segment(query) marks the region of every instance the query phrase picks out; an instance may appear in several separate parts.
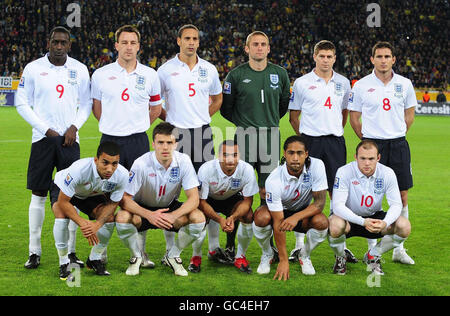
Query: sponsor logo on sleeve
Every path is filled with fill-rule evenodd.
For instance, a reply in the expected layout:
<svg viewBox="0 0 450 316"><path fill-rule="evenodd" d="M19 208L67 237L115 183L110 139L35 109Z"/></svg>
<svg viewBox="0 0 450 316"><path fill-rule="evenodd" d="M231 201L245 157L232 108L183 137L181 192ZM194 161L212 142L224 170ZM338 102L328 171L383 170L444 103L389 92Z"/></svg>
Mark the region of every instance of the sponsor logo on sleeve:
<svg viewBox="0 0 450 316"><path fill-rule="evenodd" d="M226 94L231 94L231 83L226 81L224 82L223 93Z"/></svg>
<svg viewBox="0 0 450 316"><path fill-rule="evenodd" d="M273 203L272 194L271 192L266 192L266 201L270 203Z"/></svg>
<svg viewBox="0 0 450 316"><path fill-rule="evenodd" d="M134 171L130 171L129 174L129 181L127 182L131 183L133 181L135 174L135 172Z"/></svg>
<svg viewBox="0 0 450 316"><path fill-rule="evenodd" d="M353 103L354 93L352 92L350 92L349 97L348 103L349 101L349 103Z"/></svg>
<svg viewBox="0 0 450 316"><path fill-rule="evenodd" d="M339 184L340 180L339 177L335 177L335 179L333 187L334 188L338 189L339 188Z"/></svg>
<svg viewBox="0 0 450 316"><path fill-rule="evenodd" d="M19 83L18 87L20 88L24 88L25 82L25 77L22 76L19 82Z"/></svg>
<svg viewBox="0 0 450 316"><path fill-rule="evenodd" d="M70 174L67 174L66 178L65 178L64 182L66 186L69 186L73 179Z"/></svg>

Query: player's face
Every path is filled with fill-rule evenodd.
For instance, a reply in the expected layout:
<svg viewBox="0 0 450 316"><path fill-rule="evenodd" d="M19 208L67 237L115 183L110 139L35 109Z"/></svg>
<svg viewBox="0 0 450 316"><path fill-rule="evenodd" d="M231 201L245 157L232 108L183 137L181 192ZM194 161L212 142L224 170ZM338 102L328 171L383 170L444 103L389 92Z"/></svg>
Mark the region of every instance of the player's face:
<svg viewBox="0 0 450 316"><path fill-rule="evenodd" d="M331 71L336 60L336 56L334 51L332 50L319 50L314 56L314 60L316 64L316 68L320 70L322 72L327 72Z"/></svg>
<svg viewBox="0 0 450 316"><path fill-rule="evenodd" d="M136 57L140 47L137 34L133 32L122 32L119 37L117 42L115 43L115 47L118 53L118 58L128 62L136 60Z"/></svg>
<svg viewBox="0 0 450 316"><path fill-rule="evenodd" d="M223 170L229 173L230 172L234 172L238 164L240 156L239 152L238 147L237 145L233 146L228 146L224 145L223 147L222 145L222 151L220 156L219 159L222 170Z"/></svg>
<svg viewBox="0 0 450 316"><path fill-rule="evenodd" d="M70 49L71 45L71 43L69 37L66 33L58 32L54 32L52 36L48 42L48 47L50 59L54 59L65 60Z"/></svg>
<svg viewBox="0 0 450 316"><path fill-rule="evenodd" d="M99 174L102 179L110 179L113 174L118 167L119 165L119 161L120 157L119 155L113 156L111 156L105 153L103 153L98 157L94 157L94 161L96 165L98 174Z"/></svg>
<svg viewBox="0 0 450 316"><path fill-rule="evenodd" d="M375 54L371 57L371 61L374 66L375 70L380 73L390 73L392 70L393 65L395 64L396 58L392 55L392 51L388 48L380 48L375 50Z"/></svg>
<svg viewBox="0 0 450 316"><path fill-rule="evenodd" d="M199 46L199 35L197 30L188 28L189 29L184 29L182 33L181 38L179 36L177 39L177 43L180 48L180 53L183 55L190 57L196 55L197 50Z"/></svg>
<svg viewBox="0 0 450 316"><path fill-rule="evenodd" d="M156 134L154 139L153 142L153 147L155 151L156 157L157 158L159 162L163 163L168 162L172 160L173 151L175 150L176 146L176 140L174 135L170 135Z"/></svg>
<svg viewBox="0 0 450 316"><path fill-rule="evenodd" d="M306 151L303 143L298 142L290 143L284 152L284 156L286 160L287 169L291 175L300 175L303 169L303 167L308 156L308 152Z"/></svg>
<svg viewBox="0 0 450 316"><path fill-rule="evenodd" d="M268 55L270 51L270 46L268 41L267 38L262 35L260 35L256 34L250 38L248 45L245 46L245 51L249 56L249 58L255 61L260 62L266 60Z"/></svg>
<svg viewBox="0 0 450 316"><path fill-rule="evenodd" d="M365 149L361 146L358 151L357 155L355 155L355 158L357 162L359 170L366 176L369 177L373 175L376 169L377 162L380 160L380 156L381 155L377 154L377 149L374 147L370 147L369 149Z"/></svg>

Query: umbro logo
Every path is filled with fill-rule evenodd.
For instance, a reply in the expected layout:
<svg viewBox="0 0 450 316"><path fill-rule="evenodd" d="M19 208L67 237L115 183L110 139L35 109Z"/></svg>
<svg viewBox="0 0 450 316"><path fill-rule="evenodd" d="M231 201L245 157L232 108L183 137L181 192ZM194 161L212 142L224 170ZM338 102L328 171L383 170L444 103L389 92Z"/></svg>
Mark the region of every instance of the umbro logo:
<svg viewBox="0 0 450 316"><path fill-rule="evenodd" d="M368 91L369 93L370 91L370 93L375 91L375 89L374 88L370 88Z"/></svg>
<svg viewBox="0 0 450 316"><path fill-rule="evenodd" d="M360 183L359 182L355 180L355 181L352 182L353 185L359 185Z"/></svg>
<svg viewBox="0 0 450 316"><path fill-rule="evenodd" d="M315 86L311 86L310 85L309 90L313 90L318 87Z"/></svg>
<svg viewBox="0 0 450 316"><path fill-rule="evenodd" d="M151 173L150 172L149 177L155 177L158 176L154 173Z"/></svg>
<svg viewBox="0 0 450 316"><path fill-rule="evenodd" d="M114 76L112 76L107 79L112 80L118 79Z"/></svg>
<svg viewBox="0 0 450 316"><path fill-rule="evenodd" d="M250 79L246 79L241 82L247 83L250 83L252 81Z"/></svg>
<svg viewBox="0 0 450 316"><path fill-rule="evenodd" d="M171 73L171 76L177 76L180 74L176 72L173 73Z"/></svg>
<svg viewBox="0 0 450 316"><path fill-rule="evenodd" d="M46 76L49 74L47 72L43 72L39 74L42 76Z"/></svg>

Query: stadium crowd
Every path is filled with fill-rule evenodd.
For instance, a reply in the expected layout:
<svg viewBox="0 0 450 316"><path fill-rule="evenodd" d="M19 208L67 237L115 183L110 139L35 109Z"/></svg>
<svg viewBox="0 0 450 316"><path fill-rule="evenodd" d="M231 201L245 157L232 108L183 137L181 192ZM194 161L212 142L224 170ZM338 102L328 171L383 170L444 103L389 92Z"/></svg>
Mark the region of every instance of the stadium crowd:
<svg viewBox="0 0 450 316"><path fill-rule="evenodd" d="M114 31L123 24L136 24L142 34L140 61L156 69L179 50L175 40L177 30L182 24L193 23L201 30L201 46L198 54L218 67L221 80L225 77L229 70L247 60L244 52L245 36L254 30L265 31L271 38L271 61L288 69L291 82L310 71L314 63L312 57L313 44L322 39L327 39L336 43L338 56L335 69L352 80L360 78L369 73L373 67L369 59L370 49L377 40L386 40L395 44L399 58L395 70L412 80L415 88L436 87L448 87L448 22L449 2L440 0L424 1L417 0L401 1L379 1L381 9L381 27L369 27L365 21L371 12L367 10L367 3L355 0L334 1L328 0L282 0L274 1L230 0L226 1L170 0L164 2L119 0L115 1L85 1L63 0L48 1L32 0L19 1L5 0L0 6L0 75L18 77L27 63L45 54L49 31L56 25L66 25L66 20L70 13L66 10L69 3L78 2L81 8L81 26L72 28L72 43L71 56L87 65L91 73L116 58L114 47Z"/></svg>

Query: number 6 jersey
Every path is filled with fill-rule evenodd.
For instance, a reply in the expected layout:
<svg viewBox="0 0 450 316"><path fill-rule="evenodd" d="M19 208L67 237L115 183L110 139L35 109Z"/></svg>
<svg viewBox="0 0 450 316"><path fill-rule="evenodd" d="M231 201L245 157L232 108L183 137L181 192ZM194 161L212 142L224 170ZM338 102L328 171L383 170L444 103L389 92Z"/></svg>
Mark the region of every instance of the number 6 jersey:
<svg viewBox="0 0 450 316"><path fill-rule="evenodd" d="M389 209L384 220L388 226L397 220L400 215L402 207L401 197L395 174L392 169L382 164L377 163L375 173L369 177L365 176L359 169L356 161L354 161L338 169L333 188L333 194L332 205L334 214L350 222L363 226L364 222L364 217L369 217L377 212L382 210L382 202L385 195L389 206Z"/></svg>

